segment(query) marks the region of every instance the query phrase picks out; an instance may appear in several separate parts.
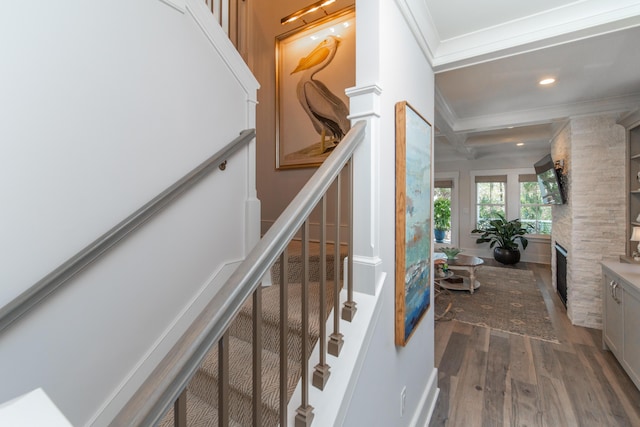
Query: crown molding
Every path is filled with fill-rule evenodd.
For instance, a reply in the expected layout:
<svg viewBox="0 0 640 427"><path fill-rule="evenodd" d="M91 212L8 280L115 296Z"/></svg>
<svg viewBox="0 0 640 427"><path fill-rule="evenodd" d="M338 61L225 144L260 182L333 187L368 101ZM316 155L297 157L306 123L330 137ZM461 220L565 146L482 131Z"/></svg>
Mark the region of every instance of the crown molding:
<svg viewBox="0 0 640 427"><path fill-rule="evenodd" d="M449 127L453 127L451 126L458 121L458 117L452 109L446 99L442 94L438 86L435 84L435 100L434 105L435 109L439 114L442 119L446 122Z"/></svg>
<svg viewBox="0 0 640 427"><path fill-rule="evenodd" d="M433 57L434 71L441 72L539 49L638 26L640 25L640 2L633 0L604 1L598 0L585 0L518 19L446 40L425 39L429 44ZM427 25L431 19L424 19L423 25ZM432 31L436 36L438 32Z"/></svg>
<svg viewBox="0 0 640 427"><path fill-rule="evenodd" d="M640 105L634 110L629 112L621 117L617 123L628 129L635 127L640 125Z"/></svg>
<svg viewBox="0 0 640 427"><path fill-rule="evenodd" d="M623 96L569 104L558 105L533 109L516 111L507 114L503 113L492 115L476 116L468 118L459 118L453 123L448 123L454 132L465 132L483 131L503 128L507 126L517 126L537 124L560 120L565 118L597 114L618 113L625 113L640 107L640 93Z"/></svg>
<svg viewBox="0 0 640 427"><path fill-rule="evenodd" d="M425 2L420 0L396 0L396 3L404 19L428 62L433 66L434 64L434 50L440 45L440 38L437 32L436 27L429 12Z"/></svg>

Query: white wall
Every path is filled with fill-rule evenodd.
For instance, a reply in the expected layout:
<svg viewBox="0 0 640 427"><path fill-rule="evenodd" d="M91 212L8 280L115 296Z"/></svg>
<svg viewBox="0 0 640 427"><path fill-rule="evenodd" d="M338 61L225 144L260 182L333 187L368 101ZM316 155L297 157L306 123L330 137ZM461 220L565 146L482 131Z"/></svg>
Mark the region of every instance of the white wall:
<svg viewBox="0 0 640 427"><path fill-rule="evenodd" d="M431 307L404 348L394 345L395 299L394 271L395 262L395 103L406 100L432 124L434 116L434 75L430 65L404 19L398 3L385 0L361 0L356 3L358 16L357 91L376 86L379 94L363 94L352 99L352 114L366 116L370 122L369 139L356 158L356 173L363 181L360 197L373 204L357 202L355 216L366 223L356 225L356 254L364 254L367 261L359 268L376 272L376 278L386 273L380 297L384 302L345 421L344 425L396 426L423 425L435 394L434 335L433 307ZM404 416L400 416L401 391L406 387L406 410ZM371 190L364 188L367 181L374 182ZM365 231L372 224L373 236ZM364 159L369 160L368 166L358 162ZM369 104L364 103L360 98L370 99ZM375 114L367 110L371 105ZM360 278L369 276L361 273Z"/></svg>
<svg viewBox="0 0 640 427"><path fill-rule="evenodd" d="M480 174L485 173L490 175L499 170L501 174L507 174L510 180L517 183L518 173L534 173L533 165L544 156L543 152L514 157L504 158L484 158L472 160L466 160L443 162L435 158L435 172L459 172L458 190L459 204L459 246L465 254L491 258L494 256L486 243L479 245L475 243L478 235L470 233L475 227L475 207L473 174ZM526 250L521 251L521 260L525 261L549 264L551 259L551 250L550 239L546 237L529 239L529 245ZM516 213L518 210L518 193L507 194L507 201ZM509 220L517 217L510 215ZM557 209L553 205L552 210Z"/></svg>
<svg viewBox="0 0 640 427"><path fill-rule="evenodd" d="M135 2L116 0L108 2L4 2L0 7L0 38L2 42L0 91L0 177L3 206L0 210L0 307L4 305L238 135L241 130L253 126L256 83L201 1L187 0L183 10L159 1ZM251 146L230 158L226 172L217 172L65 286L60 291L0 335L0 402L41 386L75 426L105 419L140 379L135 371L153 366L154 348L168 344L163 339L201 292L211 288L224 265L242 258L253 238L243 232L258 216L259 205L255 197L255 176L250 164L255 158ZM229 67L237 69L241 77L234 77Z"/></svg>

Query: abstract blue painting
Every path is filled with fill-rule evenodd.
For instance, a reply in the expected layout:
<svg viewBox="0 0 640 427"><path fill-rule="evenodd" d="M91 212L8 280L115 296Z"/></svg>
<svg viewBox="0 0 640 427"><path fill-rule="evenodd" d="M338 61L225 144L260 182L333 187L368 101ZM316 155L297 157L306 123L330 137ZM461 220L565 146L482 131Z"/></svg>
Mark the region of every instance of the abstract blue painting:
<svg viewBox="0 0 640 427"><path fill-rule="evenodd" d="M407 342L430 306L431 293L430 264L431 238L431 172L432 128L429 122L425 119L406 102L398 102L396 106L396 325L396 344L404 346Z"/></svg>

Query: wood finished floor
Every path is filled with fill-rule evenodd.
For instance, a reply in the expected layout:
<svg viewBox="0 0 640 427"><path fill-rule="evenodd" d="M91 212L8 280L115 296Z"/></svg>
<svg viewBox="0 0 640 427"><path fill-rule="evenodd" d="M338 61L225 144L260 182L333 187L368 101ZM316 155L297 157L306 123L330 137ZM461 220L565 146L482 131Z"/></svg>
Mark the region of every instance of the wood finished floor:
<svg viewBox="0 0 640 427"><path fill-rule="evenodd" d="M532 269L543 296L560 343L553 343L453 321L436 322L435 335L435 360L438 370L440 394L429 426L467 427L480 426L544 426L553 427L576 426L584 427L623 426L640 426L640 393L610 352L602 350L601 331L571 325L564 307L552 287L550 266L520 262L518 268ZM491 260L484 260L489 265L500 265Z"/></svg>

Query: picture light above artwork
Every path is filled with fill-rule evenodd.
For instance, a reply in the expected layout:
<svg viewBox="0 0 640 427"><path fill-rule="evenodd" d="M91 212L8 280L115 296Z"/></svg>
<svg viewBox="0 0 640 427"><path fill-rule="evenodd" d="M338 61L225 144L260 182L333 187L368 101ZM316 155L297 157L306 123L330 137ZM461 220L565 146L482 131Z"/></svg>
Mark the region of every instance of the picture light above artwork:
<svg viewBox="0 0 640 427"><path fill-rule="evenodd" d="M288 23L292 22L302 17L307 14L314 12L323 7L335 2L335 0L321 0L305 7L281 19L281 24L284 25Z"/></svg>

